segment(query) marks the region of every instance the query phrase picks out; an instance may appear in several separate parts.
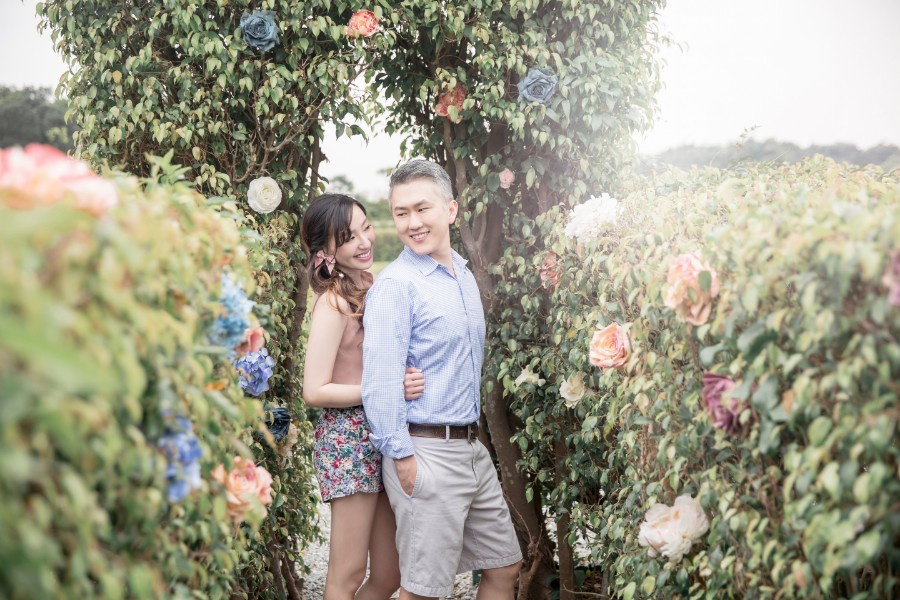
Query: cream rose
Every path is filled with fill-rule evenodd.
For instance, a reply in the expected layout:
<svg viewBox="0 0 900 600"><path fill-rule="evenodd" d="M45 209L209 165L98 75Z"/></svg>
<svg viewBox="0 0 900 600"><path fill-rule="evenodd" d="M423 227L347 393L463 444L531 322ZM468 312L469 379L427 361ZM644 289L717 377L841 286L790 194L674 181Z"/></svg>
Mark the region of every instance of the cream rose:
<svg viewBox="0 0 900 600"><path fill-rule="evenodd" d="M542 385L547 381L541 378L529 368L526 368L521 371L520 375L516 378L515 383L516 388L518 388L525 384L531 384L537 387Z"/></svg>
<svg viewBox="0 0 900 600"><path fill-rule="evenodd" d="M676 257L669 269L667 278L668 287L665 293L664 304L675 311L677 315L689 323L698 326L705 324L708 320L711 312L713 299L718 295L720 286L718 276L715 270L702 260L700 251L688 254L682 254ZM710 279L708 289L703 291L700 284L700 274L708 271Z"/></svg>
<svg viewBox="0 0 900 600"><path fill-rule="evenodd" d="M579 401L583 399L586 394L587 389L584 383L584 373L578 372L568 377L560 386L560 394L563 398L567 406L572 407L576 406Z"/></svg>
<svg viewBox="0 0 900 600"><path fill-rule="evenodd" d="M282 197L282 193L276 181L270 177L260 177L252 181L249 185L247 194L250 207L255 211L259 213L266 214L272 212L280 205Z"/></svg>
<svg viewBox="0 0 900 600"><path fill-rule="evenodd" d="M612 323L602 330L595 331L590 344L589 359L592 364L599 368L618 368L624 366L628 361L631 351L631 344L627 333L623 327L616 323Z"/></svg>
<svg viewBox="0 0 900 600"><path fill-rule="evenodd" d="M259 516L264 517L267 513L266 506L272 503L272 478L269 472L263 467L258 467L251 461L237 455L234 459L234 466L230 472L226 474L223 464L219 464L212 473L212 478L225 486L228 512L234 521L239 522L243 520L248 511L259 510Z"/></svg>
<svg viewBox="0 0 900 600"><path fill-rule="evenodd" d="M687 494L678 497L672 507L657 502L646 514L638 535L639 546L647 547L649 556L655 557L661 554L669 559L669 564L677 564L689 550L691 546L705 535L709 528L709 522L699 503Z"/></svg>

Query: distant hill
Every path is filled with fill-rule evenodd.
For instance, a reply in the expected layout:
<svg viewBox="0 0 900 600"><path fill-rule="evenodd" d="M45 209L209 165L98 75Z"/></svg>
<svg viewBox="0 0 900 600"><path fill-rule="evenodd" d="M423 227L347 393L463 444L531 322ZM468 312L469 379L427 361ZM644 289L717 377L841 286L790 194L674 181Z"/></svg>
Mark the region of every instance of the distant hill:
<svg viewBox="0 0 900 600"><path fill-rule="evenodd" d="M792 143L773 140L757 141L752 139L727 146L705 146L685 145L676 147L650 157L643 157L640 170L650 170L660 163L673 165L684 169L695 166L727 167L743 161L753 161L798 162L805 157L820 154L833 158L837 161L860 165L874 164L880 166L886 171L900 167L900 148L893 145L880 145L867 149L861 149L854 145L843 143L831 145L814 145L802 148Z"/></svg>

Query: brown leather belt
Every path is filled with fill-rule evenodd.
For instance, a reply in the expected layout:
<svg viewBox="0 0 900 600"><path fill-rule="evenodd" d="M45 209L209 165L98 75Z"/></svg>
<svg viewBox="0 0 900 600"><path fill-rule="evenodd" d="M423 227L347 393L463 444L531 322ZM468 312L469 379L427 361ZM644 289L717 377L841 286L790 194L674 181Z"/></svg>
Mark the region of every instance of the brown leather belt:
<svg viewBox="0 0 900 600"><path fill-rule="evenodd" d="M442 425L420 424L409 423L408 428L411 436L447 439L464 439L472 441L478 438L479 428L478 422L467 425L458 426L452 425Z"/></svg>

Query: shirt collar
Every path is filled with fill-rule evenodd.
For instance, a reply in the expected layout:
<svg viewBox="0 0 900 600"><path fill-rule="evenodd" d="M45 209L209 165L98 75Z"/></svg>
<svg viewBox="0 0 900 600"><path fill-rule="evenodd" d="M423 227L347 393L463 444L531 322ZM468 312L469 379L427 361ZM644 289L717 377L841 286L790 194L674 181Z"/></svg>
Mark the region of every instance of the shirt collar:
<svg viewBox="0 0 900 600"><path fill-rule="evenodd" d="M409 247L404 247L403 254L410 263L420 271L423 275L428 276L441 264L429 255L420 255L411 250ZM453 262L455 270L461 271L465 269L468 261L451 248L451 259Z"/></svg>

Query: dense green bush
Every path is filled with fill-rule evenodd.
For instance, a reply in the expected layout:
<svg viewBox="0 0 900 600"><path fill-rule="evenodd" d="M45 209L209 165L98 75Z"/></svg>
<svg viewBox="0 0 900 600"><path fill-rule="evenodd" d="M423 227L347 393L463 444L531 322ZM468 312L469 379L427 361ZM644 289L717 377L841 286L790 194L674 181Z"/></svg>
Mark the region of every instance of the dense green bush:
<svg viewBox="0 0 900 600"><path fill-rule="evenodd" d="M524 454L520 465L532 476L530 493L542 495L557 518L571 518L570 539L582 538L591 552L582 558L601 567L609 587L626 597L781 598L888 598L900 594L898 538L900 527L897 431L900 370L900 306L889 303L889 283L900 289L900 260L900 191L896 175L886 175L876 167L856 168L819 157L794 165L666 173L651 181L634 181L622 201L616 223L599 228L592 239L577 242L563 232L570 216L557 208L521 226L529 235L523 244L512 246L495 270L509 300L496 327L489 368L497 372L523 426L514 438ZM670 506L681 493L696 497L709 520L709 529L681 560L667 566L665 557L651 558L637 540L644 515L656 501ZM699 251L705 264L685 302L694 303L712 295L709 318L701 314L692 325L666 305L669 269L677 256ZM623 326L631 341L626 363L619 368L597 368L588 361L592 333L614 323ZM717 426L702 392L707 373L731 378L734 412ZM582 372L588 393L580 400L563 398L560 385ZM544 242L555 252L532 255Z"/></svg>
<svg viewBox="0 0 900 600"><path fill-rule="evenodd" d="M239 562L256 527L238 527L227 515L226 491L208 475L217 464L230 465L235 455L249 456L250 432L259 429L260 405L241 394L227 349L209 342L210 327L222 312L219 299L223 273L252 289L247 259L232 212L224 205L213 207L185 184L161 184L178 174L162 160L149 180L114 174L118 208L85 212L68 201L47 204L57 183L45 178L26 186L26 195L0 184L0 376L0 563L0 596L7 598L93 598L230 597ZM166 456L159 447L160 440L177 429L179 416L188 420L202 452L196 489L181 499L170 502ZM25 174L0 163L4 183ZM285 500L276 493L275 504Z"/></svg>

